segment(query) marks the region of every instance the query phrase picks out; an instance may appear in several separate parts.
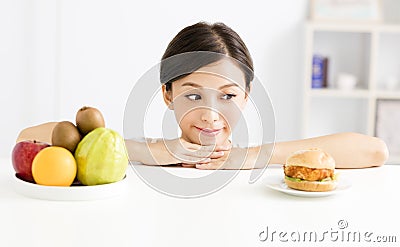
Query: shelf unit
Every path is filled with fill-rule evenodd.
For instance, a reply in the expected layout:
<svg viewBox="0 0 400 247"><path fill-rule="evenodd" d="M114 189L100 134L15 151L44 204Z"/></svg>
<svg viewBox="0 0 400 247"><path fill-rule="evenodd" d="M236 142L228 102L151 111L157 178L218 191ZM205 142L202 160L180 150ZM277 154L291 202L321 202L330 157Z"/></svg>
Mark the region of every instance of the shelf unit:
<svg viewBox="0 0 400 247"><path fill-rule="evenodd" d="M337 132L350 131L362 133L375 136L377 99L400 99L400 85L394 90L388 90L383 87L383 82L388 73L392 73L400 80L400 25L394 24L364 23L330 22L318 22L308 21L306 25L305 56L303 96L302 138L305 138ZM313 54L320 54L329 57L328 76L328 87L320 89L311 88L312 68L312 60ZM336 77L339 72L351 73L357 76L359 82L354 90L342 90L335 87ZM400 162L400 147L398 147L399 156L391 155L391 162ZM384 67L388 58L390 59L390 66Z"/></svg>

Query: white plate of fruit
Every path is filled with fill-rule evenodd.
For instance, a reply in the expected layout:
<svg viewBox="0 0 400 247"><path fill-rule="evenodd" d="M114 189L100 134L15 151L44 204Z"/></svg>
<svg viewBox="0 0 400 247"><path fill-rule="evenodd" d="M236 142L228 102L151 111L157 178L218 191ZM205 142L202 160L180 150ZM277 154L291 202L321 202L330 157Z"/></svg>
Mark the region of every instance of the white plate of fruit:
<svg viewBox="0 0 400 247"><path fill-rule="evenodd" d="M12 161L15 172L13 179L15 191L25 196L39 199L52 200L92 200L108 198L122 194L126 188L126 170L128 166L128 158L123 138L116 131L105 128L104 119L99 110L92 107L82 107L76 115L76 125L68 121L63 121L56 124L52 131L52 144L37 141L25 140L18 142L13 149Z"/></svg>

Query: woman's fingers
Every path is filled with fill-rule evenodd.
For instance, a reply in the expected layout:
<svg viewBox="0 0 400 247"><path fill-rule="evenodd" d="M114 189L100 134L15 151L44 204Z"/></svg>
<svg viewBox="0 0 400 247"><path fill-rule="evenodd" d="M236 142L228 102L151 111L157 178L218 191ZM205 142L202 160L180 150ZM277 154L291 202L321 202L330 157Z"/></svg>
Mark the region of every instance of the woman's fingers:
<svg viewBox="0 0 400 247"><path fill-rule="evenodd" d="M181 163L182 167L189 168L195 168L196 166L196 164L192 164L182 163L182 165Z"/></svg>
<svg viewBox="0 0 400 247"><path fill-rule="evenodd" d="M198 145L196 150L209 151L227 151L231 149L232 147L232 145L228 144L230 145L220 145L216 146L214 145L202 146Z"/></svg>
<svg viewBox="0 0 400 247"><path fill-rule="evenodd" d="M219 151L217 152L212 152L210 156L209 157L209 158L214 159L219 158L223 156L224 156L225 152L223 151Z"/></svg>
<svg viewBox="0 0 400 247"><path fill-rule="evenodd" d="M216 148L217 147L213 145L203 146L195 144L191 144L191 147L189 149L190 151L205 152L213 152Z"/></svg>
<svg viewBox="0 0 400 247"><path fill-rule="evenodd" d="M196 157L202 158L202 157L206 158L204 157L213 158L218 158L223 156L224 154L224 152L222 151L215 152L213 151L209 152L211 151L198 151L188 154L189 155Z"/></svg>
<svg viewBox="0 0 400 247"><path fill-rule="evenodd" d="M221 145L216 147L215 150L218 151L229 151L232 147L232 145L230 144L228 145Z"/></svg>
<svg viewBox="0 0 400 247"><path fill-rule="evenodd" d="M196 168L199 169L208 170L225 169L227 160L227 157L218 157L220 158L211 159L210 162L200 163L196 164Z"/></svg>
<svg viewBox="0 0 400 247"><path fill-rule="evenodd" d="M203 170L206 170L210 169L210 165L206 163L207 164L197 164L196 163L195 168Z"/></svg>
<svg viewBox="0 0 400 247"><path fill-rule="evenodd" d="M231 143L230 143L227 145L217 145L219 146L213 145L201 145L195 144L188 142L184 141L183 144L184 142L183 146L187 149L191 150L211 152L215 150L216 151L227 151L231 149L232 147Z"/></svg>
<svg viewBox="0 0 400 247"><path fill-rule="evenodd" d="M200 164L207 163L211 161L211 158L207 158L188 156L177 157L182 163L189 164Z"/></svg>
<svg viewBox="0 0 400 247"><path fill-rule="evenodd" d="M222 164L218 163L214 163L210 162L211 163L197 164L196 163L196 167L197 169L206 170L214 170L222 168Z"/></svg>
<svg viewBox="0 0 400 247"><path fill-rule="evenodd" d="M187 149L194 150L213 150L215 147L215 145L210 145L206 146L200 145L186 141L181 138L180 140L179 140L183 147Z"/></svg>
<svg viewBox="0 0 400 247"><path fill-rule="evenodd" d="M223 151L203 150L193 151L190 151L186 150L182 152L182 155L187 156L193 157L197 159L197 160L200 158L217 158L221 157L226 153Z"/></svg>
<svg viewBox="0 0 400 247"><path fill-rule="evenodd" d="M202 164L207 163L211 161L211 159L217 159L223 157L226 153L228 151L232 148L231 144L217 146L213 145L204 146L188 142L180 138L179 142L174 141L175 148L171 150L174 156L183 163L190 164L198 164L196 163Z"/></svg>

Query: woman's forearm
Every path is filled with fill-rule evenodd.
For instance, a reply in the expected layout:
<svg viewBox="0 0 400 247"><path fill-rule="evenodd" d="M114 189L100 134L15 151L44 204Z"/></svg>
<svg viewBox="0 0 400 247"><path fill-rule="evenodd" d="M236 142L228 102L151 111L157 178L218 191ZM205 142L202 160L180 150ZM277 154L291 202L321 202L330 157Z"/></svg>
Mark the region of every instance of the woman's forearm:
<svg viewBox="0 0 400 247"><path fill-rule="evenodd" d="M297 150L313 148L319 148L327 152L332 155L336 162L336 168L360 168L376 166L380 166L384 164L388 158L388 150L386 144L381 139L357 133L347 132L300 140L286 142L276 143L270 163L273 164L284 164L288 155Z"/></svg>
<svg viewBox="0 0 400 247"><path fill-rule="evenodd" d="M42 124L23 129L19 134L17 138L16 142L18 142L26 140L34 140L51 144L52 138L52 132L55 126L58 122L48 122Z"/></svg>
<svg viewBox="0 0 400 247"><path fill-rule="evenodd" d="M132 161L136 161L148 165L161 165L176 164L177 160L168 151L165 147L164 142L149 143L136 141L127 139L129 140L125 140L126 147L128 152L129 159Z"/></svg>

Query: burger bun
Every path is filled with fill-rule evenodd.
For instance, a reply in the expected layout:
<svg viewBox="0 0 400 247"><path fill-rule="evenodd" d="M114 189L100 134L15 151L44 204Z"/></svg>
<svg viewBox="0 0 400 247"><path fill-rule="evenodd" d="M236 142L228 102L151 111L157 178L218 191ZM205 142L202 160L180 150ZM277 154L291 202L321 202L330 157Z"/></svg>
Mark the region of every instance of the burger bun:
<svg viewBox="0 0 400 247"><path fill-rule="evenodd" d="M316 192L322 192L331 191L335 189L337 184L337 180L323 181L308 181L304 180L298 181L293 181L285 177L284 182L285 180L286 185L290 188L298 190Z"/></svg>
<svg viewBox="0 0 400 247"><path fill-rule="evenodd" d="M325 152L319 149L315 149L301 150L295 152L288 157L286 161L286 166L301 166L310 168L321 169L335 169L335 161L332 156Z"/></svg>

